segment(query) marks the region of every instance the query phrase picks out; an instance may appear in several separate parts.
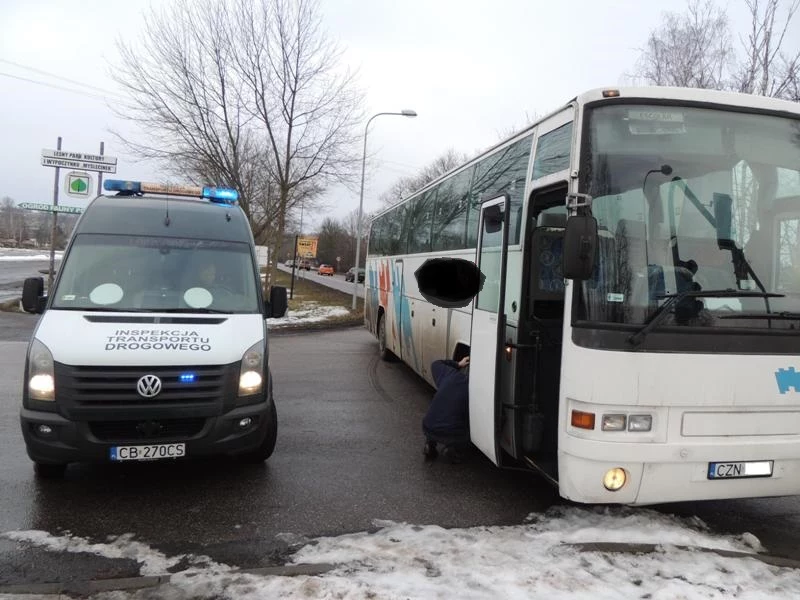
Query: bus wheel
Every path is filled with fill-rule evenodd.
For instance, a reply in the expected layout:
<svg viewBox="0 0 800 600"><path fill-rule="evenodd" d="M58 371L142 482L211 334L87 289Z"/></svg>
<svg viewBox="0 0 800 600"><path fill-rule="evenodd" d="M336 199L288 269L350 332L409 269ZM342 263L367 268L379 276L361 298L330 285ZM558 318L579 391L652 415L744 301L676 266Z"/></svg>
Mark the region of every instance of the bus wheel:
<svg viewBox="0 0 800 600"><path fill-rule="evenodd" d="M378 327L379 355L381 359L388 362L394 360L394 354L388 350L386 340L386 333L385 318L383 315L379 318Z"/></svg>

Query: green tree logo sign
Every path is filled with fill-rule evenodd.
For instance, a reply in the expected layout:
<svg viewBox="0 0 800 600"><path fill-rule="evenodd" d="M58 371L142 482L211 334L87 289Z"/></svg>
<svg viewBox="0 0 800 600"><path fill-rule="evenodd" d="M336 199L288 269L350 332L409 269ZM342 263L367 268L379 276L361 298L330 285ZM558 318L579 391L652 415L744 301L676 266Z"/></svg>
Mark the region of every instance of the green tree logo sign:
<svg viewBox="0 0 800 600"><path fill-rule="evenodd" d="M67 174L65 182L65 190L69 196L88 197L92 186L91 175L81 172L71 172Z"/></svg>

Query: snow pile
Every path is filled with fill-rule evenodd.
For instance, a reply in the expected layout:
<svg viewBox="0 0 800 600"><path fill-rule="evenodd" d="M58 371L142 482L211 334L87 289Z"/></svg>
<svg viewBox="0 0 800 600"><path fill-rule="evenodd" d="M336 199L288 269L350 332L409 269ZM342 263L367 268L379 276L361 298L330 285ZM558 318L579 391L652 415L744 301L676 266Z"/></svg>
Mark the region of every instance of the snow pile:
<svg viewBox="0 0 800 600"><path fill-rule="evenodd" d="M319 576L259 576L240 573L205 557L188 557L192 568L173 575L170 584L154 590L97 594L96 599L157 598L182 600L192 598L263 598L494 599L601 600L639 598L655 600L693 599L795 599L800 597L800 571L770 566L752 558L726 557L700 549L728 550L751 554L764 550L753 535L727 536L712 534L700 519L682 519L648 510L560 508L530 517L524 525L455 529L376 521L379 531L313 539L293 555L294 564L334 564L333 570ZM169 558L126 536L103 544L93 544L75 537L57 538L42 532L14 532L5 536L62 551L90 552L104 556L134 558L143 562L142 574L154 574L176 564L182 557ZM657 545L653 553L587 552L573 545L588 542L608 542Z"/></svg>

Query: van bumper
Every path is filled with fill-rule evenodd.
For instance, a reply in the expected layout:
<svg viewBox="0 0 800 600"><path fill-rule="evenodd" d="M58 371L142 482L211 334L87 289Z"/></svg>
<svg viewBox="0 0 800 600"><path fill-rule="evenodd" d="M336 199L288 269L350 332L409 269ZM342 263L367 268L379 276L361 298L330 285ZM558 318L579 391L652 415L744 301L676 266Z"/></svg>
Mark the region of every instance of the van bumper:
<svg viewBox="0 0 800 600"><path fill-rule="evenodd" d="M222 415L200 419L201 423L193 425L197 431L170 436L145 437L109 437L98 433L97 424L79 421L71 421L56 413L22 408L20 415L21 427L28 455L34 462L48 464L64 464L74 462L110 462L111 447L126 446L185 443L185 459L218 455L233 455L255 450L262 443L270 426L272 398L263 402L237 407ZM135 421L115 421L127 431L142 422L160 422L139 419ZM51 434L45 435L38 431L40 425L50 426ZM248 416L252 421L248 427L242 428L239 423Z"/></svg>

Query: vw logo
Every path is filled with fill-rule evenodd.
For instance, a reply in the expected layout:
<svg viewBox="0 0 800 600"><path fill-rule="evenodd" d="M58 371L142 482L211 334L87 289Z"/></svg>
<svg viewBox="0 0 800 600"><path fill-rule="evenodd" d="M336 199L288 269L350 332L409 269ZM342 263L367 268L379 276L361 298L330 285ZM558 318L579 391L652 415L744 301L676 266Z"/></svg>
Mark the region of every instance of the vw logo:
<svg viewBox="0 0 800 600"><path fill-rule="evenodd" d="M152 398L158 395L161 391L162 385L160 378L155 375L149 374L141 377L137 382L137 391L139 395L145 398Z"/></svg>

